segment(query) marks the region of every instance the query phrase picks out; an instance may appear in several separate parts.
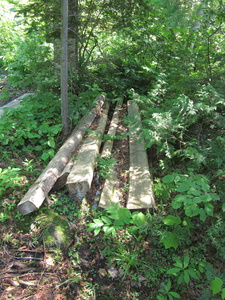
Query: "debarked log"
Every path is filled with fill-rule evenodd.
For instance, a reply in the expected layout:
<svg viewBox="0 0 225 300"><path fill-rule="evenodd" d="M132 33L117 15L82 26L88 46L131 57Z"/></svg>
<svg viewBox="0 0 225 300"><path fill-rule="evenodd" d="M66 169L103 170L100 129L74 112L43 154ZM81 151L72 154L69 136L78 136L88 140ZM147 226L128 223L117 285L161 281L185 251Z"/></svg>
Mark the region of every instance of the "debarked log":
<svg viewBox="0 0 225 300"><path fill-rule="evenodd" d="M67 179L66 185L70 195L72 199L77 199L81 200L85 196L86 192L90 189L93 177L95 165L101 144L102 138L106 125L109 107L108 102L103 112L101 117L100 117L97 129L88 136L85 140L77 156L72 169Z"/></svg>
<svg viewBox="0 0 225 300"><path fill-rule="evenodd" d="M89 113L83 117L75 128L70 136L63 145L41 174L30 188L18 205L18 210L24 215L28 214L38 209L42 204L55 183L60 175L63 171L67 164L70 160L76 148L79 144L83 137L86 132L86 129L90 126L103 105L106 97L102 95L96 98L95 100L97 104Z"/></svg>
<svg viewBox="0 0 225 300"><path fill-rule="evenodd" d="M106 180L102 191L100 200L98 206L102 208L106 208L115 203L119 202L119 198L120 194L119 195L118 180L118 173L116 169L115 164L109 171L109 176ZM122 103L118 101L114 112L110 126L110 127L107 134L110 136L115 136L118 125L119 119L119 111L121 107ZM105 142L102 152L101 156L104 157L110 156L112 151L113 145L113 139L110 139Z"/></svg>
<svg viewBox="0 0 225 300"><path fill-rule="evenodd" d="M135 102L130 100L128 103L128 114L131 119L129 123L129 133L130 131L129 139L130 157L129 180L129 191L127 207L129 209L138 209L155 208L155 200L153 190L153 182L151 174L149 169L148 160L143 137L139 133L142 125L139 110L137 105Z"/></svg>

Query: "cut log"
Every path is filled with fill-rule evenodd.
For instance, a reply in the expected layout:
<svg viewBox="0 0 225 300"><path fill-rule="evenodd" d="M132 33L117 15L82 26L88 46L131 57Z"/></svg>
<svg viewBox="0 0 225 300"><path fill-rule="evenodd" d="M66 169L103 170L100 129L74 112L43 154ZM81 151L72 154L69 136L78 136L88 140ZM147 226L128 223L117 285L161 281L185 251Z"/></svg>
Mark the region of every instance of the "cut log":
<svg viewBox="0 0 225 300"><path fill-rule="evenodd" d="M118 101L113 115L112 120L110 124L109 130L108 130L107 134L109 137L109 138L105 143L102 152L101 156L104 157L105 157L111 154L112 149L113 145L113 137L111 140L110 136L115 136L118 124L119 118L119 111L121 108L122 102L120 101Z"/></svg>
<svg viewBox="0 0 225 300"><path fill-rule="evenodd" d="M100 201L98 206L102 208L106 208L110 206L112 203L116 203L119 202L119 198L118 179L118 175L115 166L113 168L109 170L109 176L106 180L102 191ZM119 110L121 107L122 102L117 102L117 103L108 132L107 134L110 136L115 136L118 124L119 118ZM110 155L112 150L113 144L113 139L110 139L105 142L102 152L102 157L106 157Z"/></svg>
<svg viewBox="0 0 225 300"><path fill-rule="evenodd" d="M101 208L106 208L112 205L113 204L118 203L120 200L119 184L118 179L118 174L115 168L114 167L111 171L110 169L110 174L108 178L106 179L103 190L101 194L101 196L100 201L98 206Z"/></svg>
<svg viewBox="0 0 225 300"><path fill-rule="evenodd" d="M130 157L129 180L129 190L127 206L128 209L138 209L153 208L155 205L155 201L153 191L153 183L149 169L148 161L146 152L144 144L144 139L138 135L138 132L141 128L141 120L137 104L133 101L128 101L128 114L131 119L129 123L129 129L130 133L129 137Z"/></svg>
<svg viewBox="0 0 225 300"><path fill-rule="evenodd" d="M18 205L18 208L21 214L25 215L32 212L36 210L40 207L55 183L58 178L71 158L76 148L79 144L81 140L86 132L86 129L90 126L103 105L105 98L104 96L100 96L96 98L97 106L91 110L89 114L85 115L73 131L71 135L63 145L38 178L25 195Z"/></svg>
<svg viewBox="0 0 225 300"><path fill-rule="evenodd" d="M89 189L90 189L93 177L95 165L99 151L102 139L103 134L106 126L108 110L110 109L108 104L104 110L103 114L99 120L98 126L96 130L91 134L87 138L84 142L77 156L77 158L71 171L67 179L66 185L69 192L71 198L81 200Z"/></svg>

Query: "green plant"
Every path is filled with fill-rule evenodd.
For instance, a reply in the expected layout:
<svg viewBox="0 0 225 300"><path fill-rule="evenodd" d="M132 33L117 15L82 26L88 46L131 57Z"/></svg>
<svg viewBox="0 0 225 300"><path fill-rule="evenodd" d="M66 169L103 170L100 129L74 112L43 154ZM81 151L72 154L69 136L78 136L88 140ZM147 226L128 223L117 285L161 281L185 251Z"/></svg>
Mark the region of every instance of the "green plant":
<svg viewBox="0 0 225 300"><path fill-rule="evenodd" d="M136 247L133 249L129 247L123 246L121 245L116 248L116 252L114 254L114 260L117 264L122 270L121 274L123 280L131 270L131 269L137 271L138 269L143 263L139 258L141 249L137 247Z"/></svg>
<svg viewBox="0 0 225 300"><path fill-rule="evenodd" d="M16 186L20 186L22 181L23 181L23 177L21 174L21 169L19 168L15 168L9 167L4 169L0 168L0 196L1 196L6 193L9 189L13 188Z"/></svg>
<svg viewBox="0 0 225 300"><path fill-rule="evenodd" d="M110 170L114 167L115 161L115 160L111 154L109 155L104 157L100 155L98 156L97 165L98 169L98 173L103 179L107 179L108 178L110 174Z"/></svg>
<svg viewBox="0 0 225 300"><path fill-rule="evenodd" d="M208 178L202 174L191 174L182 175L177 173L173 173L173 174L165 176L162 180L164 184L169 184L174 183L175 187L174 191L175 190L178 194L173 199L171 204L174 209L178 209L183 208L186 216L190 217L194 217L199 215L201 221L205 221L207 216L213 216L213 206L212 202L219 200L219 196L215 192L215 190L210 187Z"/></svg>
<svg viewBox="0 0 225 300"><path fill-rule="evenodd" d="M163 222L166 226L171 228L173 230L168 230L162 231L161 242L165 245L165 249L172 248L177 249L178 246L181 245L184 247L190 244L191 243L191 239L192 229L194 228L194 224L191 222L190 218L186 217L182 220L179 216L169 215L163 219Z"/></svg>
<svg viewBox="0 0 225 300"><path fill-rule="evenodd" d="M74 221L75 219L80 217L81 213L79 205L75 202L77 201L71 201L70 197L66 195L64 195L52 194L52 198L54 201L54 202L51 207L52 207L53 210L61 215L62 215L66 216L69 221Z"/></svg>
<svg viewBox="0 0 225 300"><path fill-rule="evenodd" d="M76 265L81 263L81 261L79 257L79 254L76 248L71 248L68 253L68 255L70 259L74 266L76 266Z"/></svg>
<svg viewBox="0 0 225 300"><path fill-rule="evenodd" d="M59 115L60 109L59 103L52 94L37 94L39 95L31 96L22 102L20 107L12 109L7 116L3 116L0 121L0 131L1 129L0 140L1 144L0 149L1 152L7 151L10 153L14 151L18 154L22 152L23 154L26 153L33 152L40 155L40 156L43 161L47 161L54 156L56 145L56 139L61 131L61 127ZM55 103L49 107L48 101ZM8 122L10 122L11 126L7 126ZM25 114L27 118L23 118Z"/></svg>
<svg viewBox="0 0 225 300"><path fill-rule="evenodd" d="M88 224L88 230L90 231L94 230L94 235L98 235L101 230L106 234L110 234L115 235L117 229L121 229L125 224L129 224L131 220L131 214L129 210L126 208L122 207L121 208L119 203L117 203L107 208L106 214L104 215L101 214L99 218L94 218L93 220L94 222Z"/></svg>
<svg viewBox="0 0 225 300"><path fill-rule="evenodd" d="M163 284L163 287L158 290L159 295L157 295L157 299L160 300L166 300L181 299L181 297L177 292L171 291L171 289L172 285L171 280L168 280L166 284Z"/></svg>
<svg viewBox="0 0 225 300"><path fill-rule="evenodd" d="M134 232L143 226L147 225L147 217L141 212L137 212L131 213L130 210L124 207L120 207L120 203L116 203L107 208L106 212L100 212L98 218L94 218L92 222L88 224L88 230L90 231L94 231L94 235L98 235L99 234L101 230L106 234L110 234L115 235L117 229L121 229L126 225L133 225L129 228L130 232Z"/></svg>
<svg viewBox="0 0 225 300"><path fill-rule="evenodd" d="M225 238L223 232L224 234L225 227L224 220L222 217L218 217L216 221L207 229L207 241L210 241L212 246L216 249L214 256L218 258L223 260L225 256Z"/></svg>
<svg viewBox="0 0 225 300"><path fill-rule="evenodd" d="M173 275L176 277L176 281L178 285L180 285L184 282L187 286L189 284L191 280L196 279L197 281L200 277L200 274L198 270L196 269L195 264L191 263L190 261L190 257L187 253L183 258L183 259L177 256L174 257L175 262L174 264L174 268L169 269L166 274ZM201 271L205 271L203 270L200 268Z"/></svg>
<svg viewBox="0 0 225 300"><path fill-rule="evenodd" d="M8 52L5 58L4 62L7 68L8 72L8 79L10 84L16 87L23 88L32 86L32 88L40 86L45 84L47 77L54 76L53 72L52 63L52 50L50 46L44 42L44 37L37 33L37 31L33 31L22 39L20 38L14 41L14 51Z"/></svg>
<svg viewBox="0 0 225 300"><path fill-rule="evenodd" d="M219 294L220 294L221 299L225 299L225 287L222 286L224 286L224 282L221 278L217 277L216 277L211 281L210 285L210 289L213 295L213 296Z"/></svg>

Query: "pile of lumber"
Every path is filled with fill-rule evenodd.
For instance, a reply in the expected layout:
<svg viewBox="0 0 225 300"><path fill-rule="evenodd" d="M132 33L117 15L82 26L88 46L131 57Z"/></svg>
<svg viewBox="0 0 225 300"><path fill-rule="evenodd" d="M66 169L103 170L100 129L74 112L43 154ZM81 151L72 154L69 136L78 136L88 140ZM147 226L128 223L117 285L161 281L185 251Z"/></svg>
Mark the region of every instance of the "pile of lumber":
<svg viewBox="0 0 225 300"><path fill-rule="evenodd" d="M58 189L66 185L70 195L71 201L83 198L87 192L91 187L97 158L100 152L100 148L102 144L102 138L104 134L108 117L109 106L103 95L96 98L96 106L86 115L82 118L70 136L34 183L30 188L18 205L19 211L24 215L28 214L38 209L48 197L49 192L54 189ZM137 104L133 101L128 101L128 113L132 121L130 122L129 129L130 169L129 170L129 191L127 204L127 208L132 209L139 209L154 208L155 202L153 192L153 183L149 169L146 151L144 148L144 140L140 138L138 133L141 126L141 120ZM116 168L111 168L110 175L106 180L102 191L99 203L99 207L106 208L113 203L119 202L118 179ZM119 113L122 103L118 101L107 134L111 136L115 136L119 119ZM113 144L113 140L107 140L103 146L102 157L108 156L112 152ZM87 130L93 124L94 120L96 128L86 135ZM76 154L76 159L73 158L79 144L80 147Z"/></svg>

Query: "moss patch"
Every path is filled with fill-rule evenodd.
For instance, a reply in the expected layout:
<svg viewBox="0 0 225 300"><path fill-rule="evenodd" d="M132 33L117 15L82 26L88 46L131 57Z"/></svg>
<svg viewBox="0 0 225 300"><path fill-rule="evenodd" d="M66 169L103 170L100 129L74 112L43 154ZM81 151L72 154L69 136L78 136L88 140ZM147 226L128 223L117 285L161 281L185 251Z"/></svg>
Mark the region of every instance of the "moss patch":
<svg viewBox="0 0 225 300"><path fill-rule="evenodd" d="M67 221L65 220L56 213L50 211L48 214L40 215L37 217L36 221L38 225L38 230L40 234L41 232L40 236L44 243L47 248L57 248L63 250L64 250L69 246L71 237L71 232L68 225Z"/></svg>

